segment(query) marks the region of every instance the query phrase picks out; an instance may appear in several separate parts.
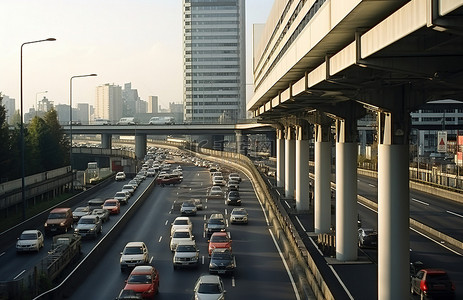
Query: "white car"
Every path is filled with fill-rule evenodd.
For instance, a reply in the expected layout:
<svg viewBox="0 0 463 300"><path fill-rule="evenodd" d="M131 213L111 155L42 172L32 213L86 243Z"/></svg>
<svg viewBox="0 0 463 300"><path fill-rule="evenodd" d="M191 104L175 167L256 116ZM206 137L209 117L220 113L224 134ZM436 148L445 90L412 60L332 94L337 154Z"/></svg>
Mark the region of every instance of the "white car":
<svg viewBox="0 0 463 300"><path fill-rule="evenodd" d="M37 230L25 230L27 231L23 231L18 240L16 244L16 251L19 252L24 252L35 251L39 252L40 248L44 247L44 237L41 231Z"/></svg>
<svg viewBox="0 0 463 300"><path fill-rule="evenodd" d="M125 184L122 188L122 191L127 191L131 194L129 195L133 195L133 194L135 190L133 186L129 184L126 185Z"/></svg>
<svg viewBox="0 0 463 300"><path fill-rule="evenodd" d="M113 198L117 200L122 204L127 204L128 202L129 197L127 193L122 191L118 192L117 192Z"/></svg>
<svg viewBox="0 0 463 300"><path fill-rule="evenodd" d="M175 251L176 248L179 243L185 241L192 241L194 240L194 236L192 234L190 230L186 229L179 229L175 231L174 231L171 237L170 246L171 251Z"/></svg>
<svg viewBox="0 0 463 300"><path fill-rule="evenodd" d="M175 231L179 229L188 229L191 233L192 231L192 227L193 225L189 217L177 217L171 225L171 237Z"/></svg>
<svg viewBox="0 0 463 300"><path fill-rule="evenodd" d="M216 186L223 186L225 185L225 181L223 176L214 176L213 179L213 185Z"/></svg>
<svg viewBox="0 0 463 300"><path fill-rule="evenodd" d="M229 180L234 180L239 182L243 181L242 180L239 174L237 173L230 173L229 176Z"/></svg>
<svg viewBox="0 0 463 300"><path fill-rule="evenodd" d="M115 180L118 181L122 181L126 179L126 176L124 172L118 172L115 177Z"/></svg>
<svg viewBox="0 0 463 300"><path fill-rule="evenodd" d="M211 188L209 192L209 196L214 197L223 197L223 192L220 186L215 186L211 187Z"/></svg>
<svg viewBox="0 0 463 300"><path fill-rule="evenodd" d="M119 253L121 254L120 261L120 266L122 272L126 269L136 267L134 266L145 264L149 262L149 254L148 249L144 242L128 242L124 248L123 252Z"/></svg>
<svg viewBox="0 0 463 300"><path fill-rule="evenodd" d="M174 270L180 267L198 267L199 263L199 251L194 240L192 241L182 241L177 245L173 259L173 264Z"/></svg>
<svg viewBox="0 0 463 300"><path fill-rule="evenodd" d="M215 299L225 299L225 292L224 285L220 277L216 275L202 275L197 281L194 288L194 299L206 299L210 300Z"/></svg>

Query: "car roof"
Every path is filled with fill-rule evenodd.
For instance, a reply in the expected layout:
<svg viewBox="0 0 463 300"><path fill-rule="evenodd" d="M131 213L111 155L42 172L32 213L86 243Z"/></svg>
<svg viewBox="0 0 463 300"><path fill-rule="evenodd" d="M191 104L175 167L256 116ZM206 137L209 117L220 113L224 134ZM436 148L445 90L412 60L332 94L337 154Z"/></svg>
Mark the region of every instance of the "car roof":
<svg viewBox="0 0 463 300"><path fill-rule="evenodd" d="M232 212L230 213L242 211L244 212L247 212L245 208L233 208Z"/></svg>
<svg viewBox="0 0 463 300"><path fill-rule="evenodd" d="M174 231L175 232L190 232L191 234L190 229L183 228L179 228Z"/></svg>
<svg viewBox="0 0 463 300"><path fill-rule="evenodd" d="M175 217L177 218L173 221L178 220L190 220L190 218L188 217L183 216L181 217Z"/></svg>
<svg viewBox="0 0 463 300"><path fill-rule="evenodd" d="M137 266L132 270L131 274L150 274L154 268L153 266L145 265L141 266Z"/></svg>
<svg viewBox="0 0 463 300"><path fill-rule="evenodd" d="M81 219L94 219L98 217L99 216L93 215L84 215L86 216L82 216Z"/></svg>
<svg viewBox="0 0 463 300"><path fill-rule="evenodd" d="M116 199L106 199L105 202L118 202L116 203L120 202Z"/></svg>
<svg viewBox="0 0 463 300"><path fill-rule="evenodd" d="M219 219L223 218L223 214L219 213L213 213L212 215L211 213L210 219L217 219L221 218Z"/></svg>
<svg viewBox="0 0 463 300"><path fill-rule="evenodd" d="M178 246L183 245L196 245L196 244L195 240L181 240L183 241L179 241Z"/></svg>
<svg viewBox="0 0 463 300"><path fill-rule="evenodd" d="M55 213L59 213L66 212L71 208L56 208L52 210L49 212Z"/></svg>
<svg viewBox="0 0 463 300"><path fill-rule="evenodd" d="M447 272L441 269L422 269L422 271L426 272L428 274L446 274Z"/></svg>
<svg viewBox="0 0 463 300"><path fill-rule="evenodd" d="M145 242L128 242L126 245L126 247L139 247L145 244L143 243Z"/></svg>
<svg viewBox="0 0 463 300"><path fill-rule="evenodd" d="M36 229L32 230L25 230L21 233L24 234L35 234L39 232L39 230L35 230Z"/></svg>
<svg viewBox="0 0 463 300"><path fill-rule="evenodd" d="M216 275L202 275L199 279L200 283L212 283L219 284L220 282L220 277Z"/></svg>

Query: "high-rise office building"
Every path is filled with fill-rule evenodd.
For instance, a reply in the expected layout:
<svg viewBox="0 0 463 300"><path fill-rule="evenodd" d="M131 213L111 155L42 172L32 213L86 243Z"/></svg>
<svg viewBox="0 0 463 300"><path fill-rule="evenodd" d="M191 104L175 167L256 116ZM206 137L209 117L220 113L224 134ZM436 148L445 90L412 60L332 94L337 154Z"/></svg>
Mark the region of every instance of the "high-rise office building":
<svg viewBox="0 0 463 300"><path fill-rule="evenodd" d="M149 96L148 99L148 104L147 112L150 113L154 113L154 114L158 113L158 96Z"/></svg>
<svg viewBox="0 0 463 300"><path fill-rule="evenodd" d="M3 97L2 102L2 103L5 107L6 111L6 120L9 125L11 120L15 112L15 99L5 95L0 95Z"/></svg>
<svg viewBox="0 0 463 300"><path fill-rule="evenodd" d="M122 90L121 86L109 84L105 84L96 88L96 92L95 111L94 115L95 119L106 119L113 123L117 123L122 116L123 108L122 94Z"/></svg>
<svg viewBox="0 0 463 300"><path fill-rule="evenodd" d="M183 42L184 56L184 93L183 106L185 122L198 123L234 123L238 120L245 118L245 86L245 13L244 0L183 0L183 30L184 38Z"/></svg>

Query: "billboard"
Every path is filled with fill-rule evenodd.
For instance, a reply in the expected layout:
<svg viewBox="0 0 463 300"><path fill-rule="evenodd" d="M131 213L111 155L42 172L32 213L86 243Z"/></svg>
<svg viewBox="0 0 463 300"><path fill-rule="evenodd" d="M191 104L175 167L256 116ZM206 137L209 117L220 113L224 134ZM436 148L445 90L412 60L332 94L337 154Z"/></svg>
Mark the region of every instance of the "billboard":
<svg viewBox="0 0 463 300"><path fill-rule="evenodd" d="M446 153L447 151L447 132L445 131L438 131L437 152L442 153Z"/></svg>

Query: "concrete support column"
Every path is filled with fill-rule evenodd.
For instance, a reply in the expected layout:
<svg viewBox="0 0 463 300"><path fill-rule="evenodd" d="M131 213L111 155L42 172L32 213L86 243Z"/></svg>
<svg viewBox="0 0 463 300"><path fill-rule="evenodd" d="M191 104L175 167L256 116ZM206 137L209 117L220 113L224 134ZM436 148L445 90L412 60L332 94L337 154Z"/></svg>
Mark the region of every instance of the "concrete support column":
<svg viewBox="0 0 463 300"><path fill-rule="evenodd" d="M295 185L295 133L294 129L288 126L285 130L286 135L285 144L285 197L291 198L294 197Z"/></svg>
<svg viewBox="0 0 463 300"><path fill-rule="evenodd" d="M277 128L276 151L276 177L277 187L284 187L285 179L285 157L284 136L284 130L278 129Z"/></svg>
<svg viewBox="0 0 463 300"><path fill-rule="evenodd" d="M305 121L299 121L301 122L300 126L297 126L296 133L296 193L295 197L296 201L296 209L298 212L305 211L309 210L309 146L310 125Z"/></svg>
<svg viewBox="0 0 463 300"><path fill-rule="evenodd" d="M318 125L314 125L315 133L315 141L314 168L315 172L314 189L314 225L315 233L326 233L330 232L331 222L331 153L330 130L330 126L324 126L316 124Z"/></svg>
<svg viewBox="0 0 463 300"><path fill-rule="evenodd" d="M357 260L358 231L357 220L357 145L354 141L356 124L355 119L336 120L336 259L340 261L348 261Z"/></svg>
<svg viewBox="0 0 463 300"><path fill-rule="evenodd" d="M409 293L409 206L408 139L408 114L400 111L395 116L390 113L379 113L378 135L379 139L378 152L378 299L386 300L399 299L408 299Z"/></svg>
<svg viewBox="0 0 463 300"><path fill-rule="evenodd" d="M144 159L144 158L146 154L146 147L147 145L146 134L136 134L135 137L135 152L136 158L140 160Z"/></svg>
<svg viewBox="0 0 463 300"><path fill-rule="evenodd" d="M110 134L101 134L101 147L104 149L111 149L112 147L112 135Z"/></svg>
<svg viewBox="0 0 463 300"><path fill-rule="evenodd" d="M244 154L243 151L243 137L242 132L241 130L237 130L236 132L235 130L236 142L236 153L239 153Z"/></svg>

